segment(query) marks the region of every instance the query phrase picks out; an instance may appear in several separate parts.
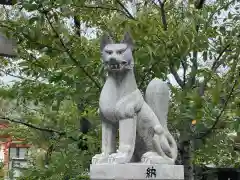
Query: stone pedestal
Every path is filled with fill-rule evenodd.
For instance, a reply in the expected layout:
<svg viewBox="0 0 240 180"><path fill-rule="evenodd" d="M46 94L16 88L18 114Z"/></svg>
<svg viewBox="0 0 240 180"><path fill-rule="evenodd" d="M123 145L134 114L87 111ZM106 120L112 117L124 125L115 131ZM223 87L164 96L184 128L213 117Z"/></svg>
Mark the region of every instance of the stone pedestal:
<svg viewBox="0 0 240 180"><path fill-rule="evenodd" d="M175 165L157 164L158 165L146 164L130 163L128 164L103 164L91 165L90 170L90 179L93 180L143 180L147 179L164 180L184 180L184 170L183 166L179 165Z"/></svg>

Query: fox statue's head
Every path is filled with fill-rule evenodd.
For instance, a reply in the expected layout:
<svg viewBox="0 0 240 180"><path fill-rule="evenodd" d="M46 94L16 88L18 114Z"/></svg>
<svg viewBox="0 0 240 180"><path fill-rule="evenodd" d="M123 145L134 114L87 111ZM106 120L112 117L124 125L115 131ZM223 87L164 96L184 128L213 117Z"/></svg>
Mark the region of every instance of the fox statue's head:
<svg viewBox="0 0 240 180"><path fill-rule="evenodd" d="M103 63L105 68L108 72L123 72L132 69L134 65L133 54L132 56L133 43L132 39L129 33L127 31L124 36L123 40L119 43L114 43L112 39L109 35L105 34L102 38L100 45L101 54Z"/></svg>

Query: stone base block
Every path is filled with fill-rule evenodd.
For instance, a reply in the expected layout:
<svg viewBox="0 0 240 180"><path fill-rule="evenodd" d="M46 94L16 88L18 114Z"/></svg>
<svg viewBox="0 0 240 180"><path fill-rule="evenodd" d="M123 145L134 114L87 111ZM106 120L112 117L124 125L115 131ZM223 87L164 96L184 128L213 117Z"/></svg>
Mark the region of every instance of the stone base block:
<svg viewBox="0 0 240 180"><path fill-rule="evenodd" d="M93 180L143 180L147 179L164 180L184 180L184 170L183 166L179 165L173 165L155 164L157 165L147 164L130 163L128 164L99 164L95 165L95 164L90 166L90 179Z"/></svg>

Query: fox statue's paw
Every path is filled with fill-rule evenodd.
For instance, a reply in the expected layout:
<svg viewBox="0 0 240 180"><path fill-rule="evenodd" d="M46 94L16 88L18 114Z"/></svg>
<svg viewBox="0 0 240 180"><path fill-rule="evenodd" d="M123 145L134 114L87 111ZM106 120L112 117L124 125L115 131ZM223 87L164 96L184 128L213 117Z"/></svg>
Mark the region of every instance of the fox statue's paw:
<svg viewBox="0 0 240 180"><path fill-rule="evenodd" d="M108 163L119 164L129 163L132 157L133 151L130 150L133 149L129 146L125 146L123 147L118 150L117 149L117 153L114 153L110 155L108 159Z"/></svg>
<svg viewBox="0 0 240 180"><path fill-rule="evenodd" d="M128 155L128 153L122 152L117 152L119 153L115 153L109 156L108 161L108 163L117 164L121 164L128 163L128 158L129 160Z"/></svg>
<svg viewBox="0 0 240 180"><path fill-rule="evenodd" d="M163 157L157 154L157 152L147 152L142 156L141 161L142 163L151 164L168 164L172 165L174 164L174 160L166 157Z"/></svg>
<svg viewBox="0 0 240 180"><path fill-rule="evenodd" d="M105 154L106 153L102 153L100 154L96 154L92 159L92 164L98 164L107 163L108 161L109 155Z"/></svg>

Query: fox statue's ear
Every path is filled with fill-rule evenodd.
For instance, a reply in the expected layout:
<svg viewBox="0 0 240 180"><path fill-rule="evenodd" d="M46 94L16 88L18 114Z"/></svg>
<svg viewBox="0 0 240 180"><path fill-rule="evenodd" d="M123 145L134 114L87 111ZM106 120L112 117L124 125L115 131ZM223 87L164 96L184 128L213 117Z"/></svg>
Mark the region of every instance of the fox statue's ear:
<svg viewBox="0 0 240 180"><path fill-rule="evenodd" d="M102 51L107 44L109 44L113 43L113 41L109 34L105 33L101 39L100 46L100 50Z"/></svg>
<svg viewBox="0 0 240 180"><path fill-rule="evenodd" d="M120 42L126 44L132 48L133 48L133 40L129 32L126 32L122 41Z"/></svg>

